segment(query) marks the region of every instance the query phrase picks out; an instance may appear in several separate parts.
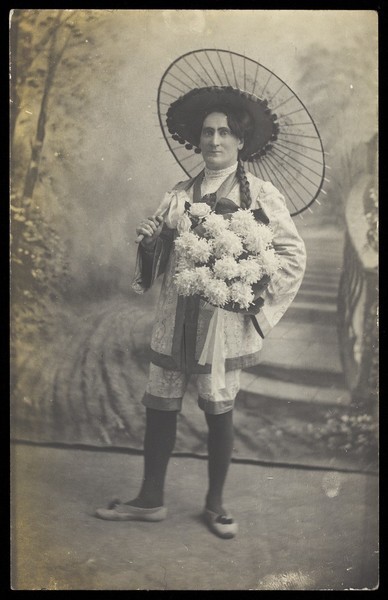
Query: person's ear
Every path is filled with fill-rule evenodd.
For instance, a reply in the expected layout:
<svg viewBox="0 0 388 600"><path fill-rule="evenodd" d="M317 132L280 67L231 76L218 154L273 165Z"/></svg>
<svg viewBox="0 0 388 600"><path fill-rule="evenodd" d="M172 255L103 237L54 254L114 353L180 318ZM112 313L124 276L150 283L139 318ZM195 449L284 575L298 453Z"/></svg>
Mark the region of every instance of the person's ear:
<svg viewBox="0 0 388 600"><path fill-rule="evenodd" d="M244 144L244 140L240 140L238 144L238 150L241 150L243 148Z"/></svg>

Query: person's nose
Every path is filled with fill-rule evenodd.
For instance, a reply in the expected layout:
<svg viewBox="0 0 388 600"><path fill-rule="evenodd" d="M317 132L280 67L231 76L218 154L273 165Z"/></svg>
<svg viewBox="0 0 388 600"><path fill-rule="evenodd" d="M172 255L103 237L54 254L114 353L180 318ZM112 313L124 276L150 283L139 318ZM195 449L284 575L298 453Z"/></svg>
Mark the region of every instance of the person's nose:
<svg viewBox="0 0 388 600"><path fill-rule="evenodd" d="M218 132L215 132L213 135L211 142L212 146L217 147L220 143L220 137Z"/></svg>

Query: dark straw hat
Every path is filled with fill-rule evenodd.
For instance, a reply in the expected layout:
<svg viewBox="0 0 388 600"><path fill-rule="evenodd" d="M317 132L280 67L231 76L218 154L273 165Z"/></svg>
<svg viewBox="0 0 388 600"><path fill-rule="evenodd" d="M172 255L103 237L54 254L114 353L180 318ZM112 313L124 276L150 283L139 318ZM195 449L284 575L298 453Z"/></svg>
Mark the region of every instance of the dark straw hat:
<svg viewBox="0 0 388 600"><path fill-rule="evenodd" d="M276 123L276 114L271 113L266 100L262 100L253 94L228 86L210 86L201 88L195 88L172 103L167 112L167 124L168 130L174 140L186 142L194 146L198 145L198 140L192 126L192 122L195 115L207 114L220 105L234 109L246 111L251 116L252 129L247 138L240 156L241 160L251 160L264 154L268 143L277 139L277 134L280 126Z"/></svg>
<svg viewBox="0 0 388 600"><path fill-rule="evenodd" d="M164 73L159 86L157 102L159 122L170 151L188 176L193 177L203 169L204 163L200 154L198 128L193 127L195 119L212 111L213 107L230 107L237 111L241 109L249 113L252 127L245 139L240 156L246 170L263 180L272 182L284 196L291 214L296 215L309 208L320 193L325 193L322 187L325 176L325 158L322 143L316 126L306 107L288 85L268 69L256 61L234 52L216 49L203 49L186 53L175 60Z"/></svg>

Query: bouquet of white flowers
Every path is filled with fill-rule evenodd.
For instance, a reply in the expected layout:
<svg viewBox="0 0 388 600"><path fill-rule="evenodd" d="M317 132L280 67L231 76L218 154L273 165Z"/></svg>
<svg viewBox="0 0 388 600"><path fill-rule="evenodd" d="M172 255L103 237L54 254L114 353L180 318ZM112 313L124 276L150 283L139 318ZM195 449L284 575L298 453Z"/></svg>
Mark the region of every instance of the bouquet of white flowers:
<svg viewBox="0 0 388 600"><path fill-rule="evenodd" d="M267 287L271 277L280 267L280 262L272 244L273 232L270 226L264 224L255 218L258 212L247 209L240 209L224 214L215 214L205 202L191 204L187 203L185 212L178 222L178 235L175 241L175 247L177 255L177 267L174 279L178 294L185 296L198 295L214 306L238 312L257 312L264 302L257 295Z"/></svg>

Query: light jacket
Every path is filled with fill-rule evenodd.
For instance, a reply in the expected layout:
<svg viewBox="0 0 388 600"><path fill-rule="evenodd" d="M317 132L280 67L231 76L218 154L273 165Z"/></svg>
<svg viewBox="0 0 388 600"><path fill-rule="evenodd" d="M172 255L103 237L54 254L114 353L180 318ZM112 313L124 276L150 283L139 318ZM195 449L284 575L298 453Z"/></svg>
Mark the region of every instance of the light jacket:
<svg viewBox="0 0 388 600"><path fill-rule="evenodd" d="M173 282L176 259L173 241L177 234L176 229L177 223L184 210L185 201L193 202L191 180L181 182L165 195L158 212L164 216L164 226L151 255L139 245L132 288L139 293L144 293L160 274L164 275L151 337L151 362L166 369L184 371L188 373L211 373L211 360L205 364L198 364L205 342L214 308L196 296L188 297L179 296ZM299 288L305 271L306 259L305 245L299 234L286 206L285 199L273 185L254 176L248 172L247 177L249 182L252 201L251 209L262 208L268 217L273 231L273 245L281 260L281 268L272 279L268 287L261 295L264 300L264 305L255 317L264 337L279 321L289 307ZM257 332L250 316L222 310L223 348L225 359L225 371L253 366L259 362L263 340ZM240 189L237 180L227 197L240 206Z"/></svg>

